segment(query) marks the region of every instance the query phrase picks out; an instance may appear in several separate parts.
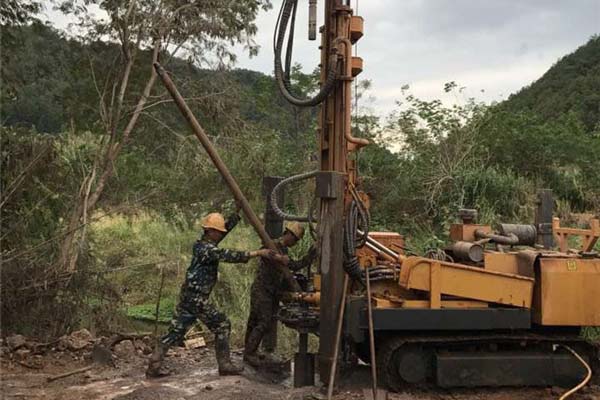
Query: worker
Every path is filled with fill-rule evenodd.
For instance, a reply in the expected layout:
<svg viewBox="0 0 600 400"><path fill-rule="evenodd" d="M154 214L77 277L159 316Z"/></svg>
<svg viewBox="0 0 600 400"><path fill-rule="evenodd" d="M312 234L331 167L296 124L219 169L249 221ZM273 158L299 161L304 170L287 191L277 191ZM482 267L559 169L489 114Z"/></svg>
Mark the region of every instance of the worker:
<svg viewBox="0 0 600 400"><path fill-rule="evenodd" d="M230 355L229 341L231 325L226 315L217 310L209 300L209 296L217 281L219 260L230 263L246 263L253 257L275 257L274 252L264 249L248 252L219 248L218 243L239 223L240 217L235 213L225 221L223 215L216 213L211 213L202 220L203 236L193 245L193 256L180 292L180 296L169 331L160 340L152 355L145 375L151 378L165 375L161 370L162 363L168 348L174 344L181 343L187 331L199 318L215 336L215 346L219 375L237 375L242 372L243 367L233 364Z"/></svg>
<svg viewBox="0 0 600 400"><path fill-rule="evenodd" d="M279 305L283 292L292 290L286 283L281 270L276 264L280 264L294 272L311 265L318 254L314 245L301 260L292 260L287 256L289 248L294 246L303 238L305 229L299 222L292 222L287 225L283 235L276 244L279 251L283 256L260 260L256 277L251 289L251 308L246 330L244 356L244 360L252 366L260 367L266 364L275 365L282 364L282 360L274 355L274 346L267 348L263 347L264 353L258 353L259 346L273 325L274 320L278 311Z"/></svg>

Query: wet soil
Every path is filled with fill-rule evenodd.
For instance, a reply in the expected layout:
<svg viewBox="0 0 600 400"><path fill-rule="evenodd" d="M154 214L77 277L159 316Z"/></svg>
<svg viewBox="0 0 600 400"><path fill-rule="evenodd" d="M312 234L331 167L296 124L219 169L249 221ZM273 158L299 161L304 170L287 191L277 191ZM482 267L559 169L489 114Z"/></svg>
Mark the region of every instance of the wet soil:
<svg viewBox="0 0 600 400"><path fill-rule="evenodd" d="M206 349L188 350L181 348L171 349L165 364L173 374L163 378L150 380L145 378L144 374L148 356L139 351L114 357L114 367L96 365L89 371L47 383L47 378L90 365L86 352L81 353L50 351L43 355L18 357L13 354L4 354L0 359L1 374L0 399L97 400L194 400L198 399L207 400L320 400L326 398L322 387L293 388L289 374L259 372L247 365L242 376L219 377L213 351ZM558 388L527 389L475 389L445 390L437 388L429 388L389 394L389 400L556 400L566 390ZM369 368L363 365L342 381L341 386L334 396L335 400L350 399L364 399L363 390L369 387ZM600 387L594 386L568 399L572 400L600 400ZM237 352L234 358L241 363L241 355Z"/></svg>

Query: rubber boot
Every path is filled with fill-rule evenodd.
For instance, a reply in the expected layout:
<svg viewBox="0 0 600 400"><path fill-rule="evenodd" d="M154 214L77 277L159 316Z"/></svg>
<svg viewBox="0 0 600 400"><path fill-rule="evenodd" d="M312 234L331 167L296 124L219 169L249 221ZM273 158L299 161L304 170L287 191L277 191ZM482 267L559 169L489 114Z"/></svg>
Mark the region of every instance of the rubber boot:
<svg viewBox="0 0 600 400"><path fill-rule="evenodd" d="M263 353L259 353L259 357L262 362L273 366L277 366L285 364L287 361L277 355L273 352L261 352Z"/></svg>
<svg viewBox="0 0 600 400"><path fill-rule="evenodd" d="M215 340L215 345L216 355L218 366L219 375L223 376L232 375L240 375L243 371L243 367L238 365L234 364L231 359L229 341L229 336L221 335L216 335Z"/></svg>
<svg viewBox="0 0 600 400"><path fill-rule="evenodd" d="M164 358L168 350L168 346L160 342L156 346L150 358L148 367L146 371L146 378L157 378L169 375L169 373L162 370L161 371Z"/></svg>
<svg viewBox="0 0 600 400"><path fill-rule="evenodd" d="M255 328L248 336L245 344L244 355L244 361L251 365L255 367L259 367L262 365L261 360L258 354L258 350L262 336Z"/></svg>

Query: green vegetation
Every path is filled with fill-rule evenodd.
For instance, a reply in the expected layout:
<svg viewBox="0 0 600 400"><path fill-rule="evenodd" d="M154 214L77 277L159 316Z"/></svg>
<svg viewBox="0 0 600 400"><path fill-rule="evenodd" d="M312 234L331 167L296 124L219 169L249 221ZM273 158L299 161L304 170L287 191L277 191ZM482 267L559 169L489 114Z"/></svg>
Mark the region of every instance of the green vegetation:
<svg viewBox="0 0 600 400"><path fill-rule="evenodd" d="M140 115L135 130L110 164L111 173L94 206L72 219L73 213L97 189L109 140L105 111L99 101L103 84L112 84L121 65L112 62L120 57L120 46L90 36L75 40L38 22L20 26L3 26L2 40L13 38L20 48L5 46L2 53L2 258L2 314L5 329L51 337L83 324L97 331L113 330L127 323L128 316L154 321L161 280L164 276L158 320L168 322L191 255L191 247L199 232L198 219L210 210L231 211L233 204L218 175L161 87L152 89L152 102ZM416 253L441 244L459 207L478 208L481 222L528 222L533 216L536 189L546 187L555 190L561 212L600 213L600 135L599 130L600 38L594 37L582 48L560 60L544 77L503 103L489 106L469 99L465 104L447 107L438 101L421 101L407 91L393 114L382 117L363 109L355 119L355 133L375 141L360 154L359 167L364 189L371 197L374 229L398 231L408 236L408 244ZM172 59L168 68L256 210L265 208L260 186L263 175L288 175L316 168L316 110L293 107L281 98L272 77L253 71L197 68L198 60ZM249 291L256 265L222 265L213 300L232 320L235 340L241 341L249 306ZM118 127L130 116L145 85L152 54L145 46L137 54ZM242 223L222 245L240 249L254 249L260 244L251 229ZM64 240L73 230L86 233L74 238L75 269L67 273L61 265ZM319 79L296 66L292 74L296 93L311 93ZM302 211L310 207L309 186L300 186L287 195L288 208ZM281 329L284 351L294 333ZM295 251L300 253L311 245L308 237ZM363 96L368 92L368 82L361 89ZM444 90L457 90L450 82Z"/></svg>

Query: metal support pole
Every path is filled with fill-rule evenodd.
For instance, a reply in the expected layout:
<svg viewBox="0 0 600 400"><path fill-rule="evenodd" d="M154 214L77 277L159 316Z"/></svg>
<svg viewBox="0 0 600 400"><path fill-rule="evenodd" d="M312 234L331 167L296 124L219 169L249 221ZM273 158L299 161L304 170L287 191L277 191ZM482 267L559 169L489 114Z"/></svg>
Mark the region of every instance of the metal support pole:
<svg viewBox="0 0 600 400"><path fill-rule="evenodd" d="M536 213L535 218L535 223L538 234L537 242L542 245L546 249L550 249L554 246L554 242L552 225L554 205L552 190L547 189L543 189L538 191L537 197L538 196Z"/></svg>
<svg viewBox="0 0 600 400"><path fill-rule="evenodd" d="M370 357L371 363L372 383L373 399L376 400L378 399L377 394L377 389L378 385L377 381L376 354L374 333L373 318L372 307L371 288L370 284L369 265L367 265L366 270L367 306L369 323L368 327L369 335Z"/></svg>
<svg viewBox="0 0 600 400"><path fill-rule="evenodd" d="M337 318L337 326L334 340L333 355L328 378L328 383L327 400L331 400L332 399L335 383L335 379L337 372L337 367L339 351L341 343L342 330L345 311L346 298L349 282L348 274L344 274L343 288L342 295L342 300Z"/></svg>
<svg viewBox="0 0 600 400"><path fill-rule="evenodd" d="M298 387L313 386L315 381L315 361L314 354L308 354L308 333L301 331L299 333L299 349L294 358L294 387Z"/></svg>
<svg viewBox="0 0 600 400"><path fill-rule="evenodd" d="M211 159L225 181L237 203L241 208L248 221L253 227L261 239L263 244L270 249L277 251L275 244L266 231L262 223L252 209L249 203L223 161L207 135L195 117L164 68L158 63L154 63L155 70L178 107Z"/></svg>
<svg viewBox="0 0 600 400"><path fill-rule="evenodd" d="M270 249L279 252L278 248L266 231L262 223L255 213L225 164L222 160L209 138L195 117L164 68L158 63L154 63L155 68L164 85L171 95L177 106L206 151L226 183L237 203L241 208L248 221L261 239L264 246ZM294 291L301 291L300 287L293 277L289 269L281 264L280 269L286 281Z"/></svg>
<svg viewBox="0 0 600 400"><path fill-rule="evenodd" d="M337 323L337 312L342 306L343 298L342 294L344 277L343 264L343 243L346 185L351 179L348 169L348 144L345 132L347 113L351 112L344 88L344 80L339 80L328 97L321 105L319 119L319 134L321 171L331 179L330 186L332 195L321 196L321 207L319 223L320 252L319 269L321 276L321 298L319 334L319 372L321 381L326 384L331 377L329 375L339 353L339 343L334 340ZM339 54L330 51L338 46L340 39L349 39L351 8L342 0L325 0L325 9L324 26L322 30L321 55L321 81L325 82L332 67L340 64L332 62L332 57L338 58Z"/></svg>

